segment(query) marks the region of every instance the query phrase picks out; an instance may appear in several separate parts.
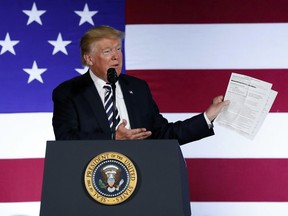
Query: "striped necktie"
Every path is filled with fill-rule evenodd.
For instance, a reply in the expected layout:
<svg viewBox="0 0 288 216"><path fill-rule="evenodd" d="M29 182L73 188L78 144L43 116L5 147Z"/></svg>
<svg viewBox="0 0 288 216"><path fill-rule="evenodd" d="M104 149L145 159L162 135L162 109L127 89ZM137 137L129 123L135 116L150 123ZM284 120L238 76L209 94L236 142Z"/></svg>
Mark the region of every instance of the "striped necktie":
<svg viewBox="0 0 288 216"><path fill-rule="evenodd" d="M110 84L105 84L103 88L107 91L105 91L104 106L107 116L110 128L113 129L113 103L112 92L112 88ZM116 128L120 121L120 118L119 113L117 108L116 106L115 114L116 118L115 119L115 128Z"/></svg>

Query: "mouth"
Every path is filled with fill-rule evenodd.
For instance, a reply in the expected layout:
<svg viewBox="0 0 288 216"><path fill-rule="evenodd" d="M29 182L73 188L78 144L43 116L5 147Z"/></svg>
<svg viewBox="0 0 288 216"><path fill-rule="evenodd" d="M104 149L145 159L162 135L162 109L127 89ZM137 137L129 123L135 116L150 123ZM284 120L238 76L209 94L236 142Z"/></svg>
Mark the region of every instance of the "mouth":
<svg viewBox="0 0 288 216"><path fill-rule="evenodd" d="M119 67L119 64L114 64L116 65L111 65L110 68L115 68L115 69Z"/></svg>

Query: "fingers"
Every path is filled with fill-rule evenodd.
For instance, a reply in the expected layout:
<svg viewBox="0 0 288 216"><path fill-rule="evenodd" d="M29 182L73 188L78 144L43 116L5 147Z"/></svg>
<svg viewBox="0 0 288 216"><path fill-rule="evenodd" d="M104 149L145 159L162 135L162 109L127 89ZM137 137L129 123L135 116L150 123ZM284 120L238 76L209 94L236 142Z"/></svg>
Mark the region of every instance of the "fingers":
<svg viewBox="0 0 288 216"><path fill-rule="evenodd" d="M139 128L137 129L133 129L129 132L131 133L130 139L144 139L150 136L151 136L152 132L151 134L151 131L148 131L144 128Z"/></svg>
<svg viewBox="0 0 288 216"><path fill-rule="evenodd" d="M228 105L231 102L228 100L223 101L224 97L221 95L222 96L218 96L214 98L212 103L205 112L209 120L212 121L217 117L224 107Z"/></svg>
<svg viewBox="0 0 288 216"><path fill-rule="evenodd" d="M116 131L116 139L119 140L131 140L140 139L144 139L150 136L151 136L152 132L151 131L147 131L146 128L128 129L125 127L127 124L127 122L124 118L122 122L119 126Z"/></svg>
<svg viewBox="0 0 288 216"><path fill-rule="evenodd" d="M211 104L220 104L221 107L224 106L228 105L230 102L229 100L222 101L224 100L224 96L220 95L221 96L218 96L213 99L213 103Z"/></svg>

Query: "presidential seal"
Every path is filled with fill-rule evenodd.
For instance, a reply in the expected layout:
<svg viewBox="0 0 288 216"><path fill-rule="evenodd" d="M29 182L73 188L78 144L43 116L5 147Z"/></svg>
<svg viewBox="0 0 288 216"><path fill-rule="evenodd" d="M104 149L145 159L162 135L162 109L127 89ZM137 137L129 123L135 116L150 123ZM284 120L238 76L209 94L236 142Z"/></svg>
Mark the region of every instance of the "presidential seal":
<svg viewBox="0 0 288 216"><path fill-rule="evenodd" d="M96 156L91 160L86 168L84 178L85 186L87 190L91 197L100 203L107 205L115 205L123 202L127 200L133 193L136 187L137 181L137 174L136 169L134 165L131 160L124 155L116 152L106 152Z"/></svg>

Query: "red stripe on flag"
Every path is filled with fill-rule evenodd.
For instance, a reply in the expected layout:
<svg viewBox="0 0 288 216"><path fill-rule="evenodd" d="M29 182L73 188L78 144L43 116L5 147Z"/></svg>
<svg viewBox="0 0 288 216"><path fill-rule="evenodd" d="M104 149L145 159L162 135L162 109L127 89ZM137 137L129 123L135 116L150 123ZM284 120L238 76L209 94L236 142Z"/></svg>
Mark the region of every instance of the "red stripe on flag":
<svg viewBox="0 0 288 216"><path fill-rule="evenodd" d="M278 93L270 112L288 112L287 100L288 90L287 86L288 80L288 69L275 69L241 70L236 70L233 69L229 70L134 70L126 71L127 74L146 80L151 89L154 98L161 112L204 112L211 102L212 98L218 95L224 95L228 84L231 73L232 72L238 73L246 75L269 82L273 84L272 89L278 92Z"/></svg>
<svg viewBox="0 0 288 216"><path fill-rule="evenodd" d="M235 0L206 1L200 0L182 0L178 1L172 0L158 1L152 0L144 1L126 0L126 24L168 24L216 23L251 23L288 22L288 16L287 10L288 6L288 1L284 0L255 0L251 1Z"/></svg>
<svg viewBox="0 0 288 216"><path fill-rule="evenodd" d="M42 183L44 164L44 159L0 159L0 189L1 187L0 194L0 202L19 202L40 201L42 188Z"/></svg>
<svg viewBox="0 0 288 216"><path fill-rule="evenodd" d="M288 175L288 159L186 159L189 178L190 195L191 201L246 201L275 201L288 202L288 187L287 183ZM15 159L13 160L0 160L1 179L0 184L1 191L0 194L0 202L17 202L40 201L41 197L44 159Z"/></svg>
<svg viewBox="0 0 288 216"><path fill-rule="evenodd" d="M288 176L288 159L187 159L187 164L189 176L190 197L191 201L230 201L243 201L247 202L251 201L266 202L264 201L273 202L288 202L288 186L287 182Z"/></svg>

